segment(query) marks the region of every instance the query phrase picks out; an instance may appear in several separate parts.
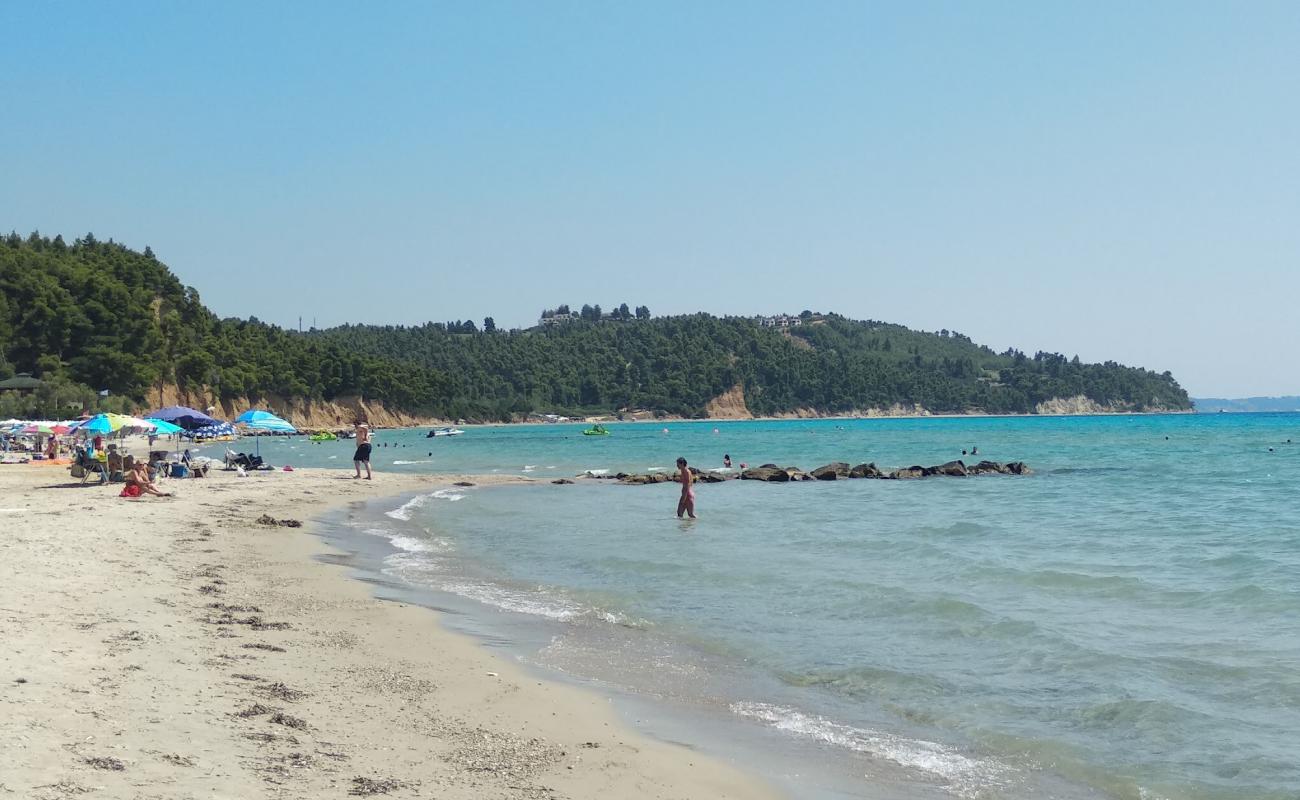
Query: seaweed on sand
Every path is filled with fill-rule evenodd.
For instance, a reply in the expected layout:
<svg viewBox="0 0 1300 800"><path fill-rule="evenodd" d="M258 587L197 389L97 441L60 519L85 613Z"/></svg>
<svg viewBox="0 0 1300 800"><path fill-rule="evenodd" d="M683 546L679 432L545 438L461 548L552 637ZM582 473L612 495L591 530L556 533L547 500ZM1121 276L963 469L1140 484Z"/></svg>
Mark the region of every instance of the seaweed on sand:
<svg viewBox="0 0 1300 800"><path fill-rule="evenodd" d="M278 711L270 717L270 722L298 730L305 730L309 728L308 724L305 720Z"/></svg>
<svg viewBox="0 0 1300 800"><path fill-rule="evenodd" d="M291 688L281 682L276 682L269 685L261 687L260 691L273 698L289 702L296 702L306 697L308 693Z"/></svg>
<svg viewBox="0 0 1300 800"><path fill-rule="evenodd" d="M352 779L352 787L348 793L355 796L368 796L388 793L404 787L404 783L395 779L389 778L375 779L359 776Z"/></svg>
<svg viewBox="0 0 1300 800"><path fill-rule="evenodd" d="M279 712L276 708L266 706L260 703L255 703L251 706L243 710L236 712L235 716L243 718L247 718Z"/></svg>

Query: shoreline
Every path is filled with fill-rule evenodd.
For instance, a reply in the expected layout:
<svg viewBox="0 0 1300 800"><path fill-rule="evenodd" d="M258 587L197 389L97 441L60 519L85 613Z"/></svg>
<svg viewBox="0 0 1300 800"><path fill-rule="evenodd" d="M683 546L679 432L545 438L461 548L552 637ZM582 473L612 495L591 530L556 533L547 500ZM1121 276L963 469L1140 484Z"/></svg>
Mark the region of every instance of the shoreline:
<svg viewBox="0 0 1300 800"><path fill-rule="evenodd" d="M582 419L571 419L567 422L555 423L539 420L449 423L445 422L407 426L371 426L378 430L416 430L453 424L457 427L468 428L568 425L587 425L598 421L602 424L620 424L650 425L669 423L734 423L812 421L863 421L953 419L994 419L1106 417L1184 416L1200 414L1194 410L1167 410L1163 411L1099 411L1082 413L1020 414L963 413L847 415L720 417L703 417L697 418L668 416L659 418L629 419L620 420L613 416L592 416ZM1272 412L1235 412L1240 413L1276 413ZM270 436L277 434L255 434Z"/></svg>
<svg viewBox="0 0 1300 800"><path fill-rule="evenodd" d="M40 799L93 788L97 797L135 797L143 787L177 797L340 797L352 790L387 787L390 796L493 797L778 797L772 788L729 764L632 729L616 715L601 692L545 680L450 628L431 609L375 598L369 586L349 576L318 531L323 516L344 506L452 484L467 477L387 474L374 483L352 481L345 470L307 469L235 479L232 472L172 483L175 499L119 500L120 486L68 485L66 471L29 465L0 468L0 515L8 530L0 549L13 575L0 600L0 632L10 646L2 657L0 737L16 744L0 772L0 790ZM258 524L260 515L301 520L301 529ZM499 476L474 476L477 484L529 481Z"/></svg>

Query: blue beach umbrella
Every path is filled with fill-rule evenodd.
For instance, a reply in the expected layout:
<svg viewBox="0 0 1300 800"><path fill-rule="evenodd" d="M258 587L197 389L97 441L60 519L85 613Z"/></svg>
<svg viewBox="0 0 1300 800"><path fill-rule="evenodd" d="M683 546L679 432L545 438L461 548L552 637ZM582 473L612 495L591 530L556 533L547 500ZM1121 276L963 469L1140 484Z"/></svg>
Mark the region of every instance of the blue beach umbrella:
<svg viewBox="0 0 1300 800"><path fill-rule="evenodd" d="M251 409L238 416L234 423L244 425L255 430L261 430L279 433L297 433L297 429L292 424L270 412L256 409ZM257 437L256 452L260 456L260 437Z"/></svg>
<svg viewBox="0 0 1300 800"><path fill-rule="evenodd" d="M177 425L186 430L191 431L204 426L216 424L220 421L200 411L185 406L173 406L160 409L148 415L152 419L163 420Z"/></svg>
<svg viewBox="0 0 1300 800"><path fill-rule="evenodd" d="M180 432L184 429L170 422L159 419L148 418L146 421L154 425L154 433L158 434L169 435Z"/></svg>
<svg viewBox="0 0 1300 800"><path fill-rule="evenodd" d="M236 432L234 426L230 423L222 421L218 421L214 423L199 427L189 431L185 434L193 438L215 438L221 436L234 435Z"/></svg>
<svg viewBox="0 0 1300 800"><path fill-rule="evenodd" d="M270 412L255 409L251 409L236 417L235 424L242 424L254 429L285 433L297 433L297 429L292 424L280 417Z"/></svg>

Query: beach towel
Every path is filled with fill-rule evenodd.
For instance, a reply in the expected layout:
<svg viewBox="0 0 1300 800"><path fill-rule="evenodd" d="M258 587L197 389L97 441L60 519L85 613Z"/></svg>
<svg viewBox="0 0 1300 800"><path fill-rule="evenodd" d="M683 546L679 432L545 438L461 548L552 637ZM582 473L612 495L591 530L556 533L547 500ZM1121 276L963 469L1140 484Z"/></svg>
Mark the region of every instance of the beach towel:
<svg viewBox="0 0 1300 800"><path fill-rule="evenodd" d="M132 483L131 485L125 486L119 496L129 498L137 498L141 496L141 490L139 486Z"/></svg>

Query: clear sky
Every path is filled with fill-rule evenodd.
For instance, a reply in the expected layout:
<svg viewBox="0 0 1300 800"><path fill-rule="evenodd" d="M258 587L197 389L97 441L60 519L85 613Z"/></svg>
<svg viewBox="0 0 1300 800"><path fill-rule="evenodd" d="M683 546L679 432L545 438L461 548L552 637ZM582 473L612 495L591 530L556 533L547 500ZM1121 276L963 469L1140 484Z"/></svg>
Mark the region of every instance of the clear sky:
<svg viewBox="0 0 1300 800"><path fill-rule="evenodd" d="M402 323L493 316L500 326L530 326L546 305L644 303L656 314L826 311L965 333L980 342L1171 370L1195 396L1300 393L1300 2L1141 3L589 2L335 3L17 2L0 5L0 229L116 239L139 250L148 245L217 312L284 324Z"/></svg>

